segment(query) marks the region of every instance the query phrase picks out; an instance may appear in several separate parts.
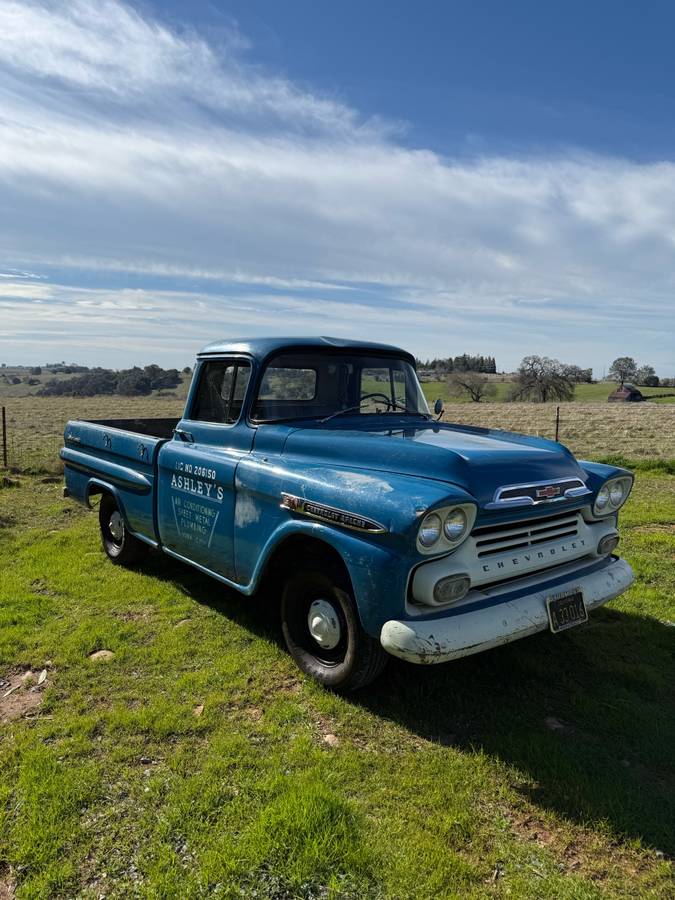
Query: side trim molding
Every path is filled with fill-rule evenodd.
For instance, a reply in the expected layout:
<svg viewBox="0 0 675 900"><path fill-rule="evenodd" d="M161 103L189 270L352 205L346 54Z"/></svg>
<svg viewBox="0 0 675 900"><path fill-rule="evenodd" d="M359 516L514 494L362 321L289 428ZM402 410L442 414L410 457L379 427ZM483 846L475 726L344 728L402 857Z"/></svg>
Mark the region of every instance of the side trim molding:
<svg viewBox="0 0 675 900"><path fill-rule="evenodd" d="M281 507L295 513L320 521L342 526L351 530L373 534L380 534L387 533L388 529L379 522L342 509L319 503L294 495L282 492L282 498Z"/></svg>

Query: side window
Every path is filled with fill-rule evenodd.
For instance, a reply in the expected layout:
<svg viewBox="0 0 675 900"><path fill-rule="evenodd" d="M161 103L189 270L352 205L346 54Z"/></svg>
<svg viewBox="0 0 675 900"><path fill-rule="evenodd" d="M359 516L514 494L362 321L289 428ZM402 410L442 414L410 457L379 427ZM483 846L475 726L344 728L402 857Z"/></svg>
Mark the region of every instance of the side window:
<svg viewBox="0 0 675 900"><path fill-rule="evenodd" d="M191 415L193 420L224 424L232 424L237 421L240 415L244 397L250 376L250 364L237 361L217 360L205 363L201 371L199 384Z"/></svg>

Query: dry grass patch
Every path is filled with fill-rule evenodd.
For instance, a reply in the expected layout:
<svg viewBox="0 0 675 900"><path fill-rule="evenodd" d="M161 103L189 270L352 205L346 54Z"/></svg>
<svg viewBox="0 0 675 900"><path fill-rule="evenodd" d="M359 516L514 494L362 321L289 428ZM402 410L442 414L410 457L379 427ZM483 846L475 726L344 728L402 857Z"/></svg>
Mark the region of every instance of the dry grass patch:
<svg viewBox="0 0 675 900"><path fill-rule="evenodd" d="M572 402L560 405L560 427L559 440L581 458L592 458L596 456L619 455L634 459L651 458L669 459L675 457L675 405L640 404L632 405L615 405ZM556 408L554 404L503 403L446 404L443 421L475 426L509 430L551 439L555 437Z"/></svg>

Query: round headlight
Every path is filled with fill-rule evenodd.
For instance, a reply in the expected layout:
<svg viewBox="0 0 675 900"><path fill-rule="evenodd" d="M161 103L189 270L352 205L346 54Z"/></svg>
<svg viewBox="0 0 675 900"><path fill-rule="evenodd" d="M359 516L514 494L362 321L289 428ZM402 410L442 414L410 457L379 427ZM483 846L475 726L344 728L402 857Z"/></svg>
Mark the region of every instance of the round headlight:
<svg viewBox="0 0 675 900"><path fill-rule="evenodd" d="M603 486L598 493L595 503L595 510L600 511L606 509L610 501L610 494L609 490L607 486Z"/></svg>
<svg viewBox="0 0 675 900"><path fill-rule="evenodd" d="M617 508L620 506L623 501L625 491L623 482L619 480L613 482L609 487L609 498L611 505Z"/></svg>
<svg viewBox="0 0 675 900"><path fill-rule="evenodd" d="M440 517L433 512L424 518L420 527L418 536L420 544L426 548L430 547L440 539L442 526Z"/></svg>
<svg viewBox="0 0 675 900"><path fill-rule="evenodd" d="M455 543L463 538L467 527L467 517L465 511L459 508L450 511L446 516L443 527L445 536L449 542Z"/></svg>

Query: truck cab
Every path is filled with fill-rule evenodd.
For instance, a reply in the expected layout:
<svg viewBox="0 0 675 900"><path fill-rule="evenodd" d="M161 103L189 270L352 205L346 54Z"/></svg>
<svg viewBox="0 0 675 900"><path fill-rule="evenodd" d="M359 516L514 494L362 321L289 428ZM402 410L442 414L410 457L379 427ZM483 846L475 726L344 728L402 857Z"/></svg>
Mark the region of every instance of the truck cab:
<svg viewBox="0 0 675 900"><path fill-rule="evenodd" d="M150 550L165 553L249 596L269 583L271 602L279 601L284 640L300 668L329 688L349 691L365 685L381 672L390 654L425 665L455 659L546 629L555 634L586 621L590 611L622 593L634 581L630 566L616 555L618 512L633 487L630 471L578 460L560 443L502 431L443 423L429 411L410 353L392 346L322 337L240 340L209 345L199 355L182 419L69 421L62 450L67 494L86 504L100 494L99 518L103 547L112 563L134 565Z"/></svg>

